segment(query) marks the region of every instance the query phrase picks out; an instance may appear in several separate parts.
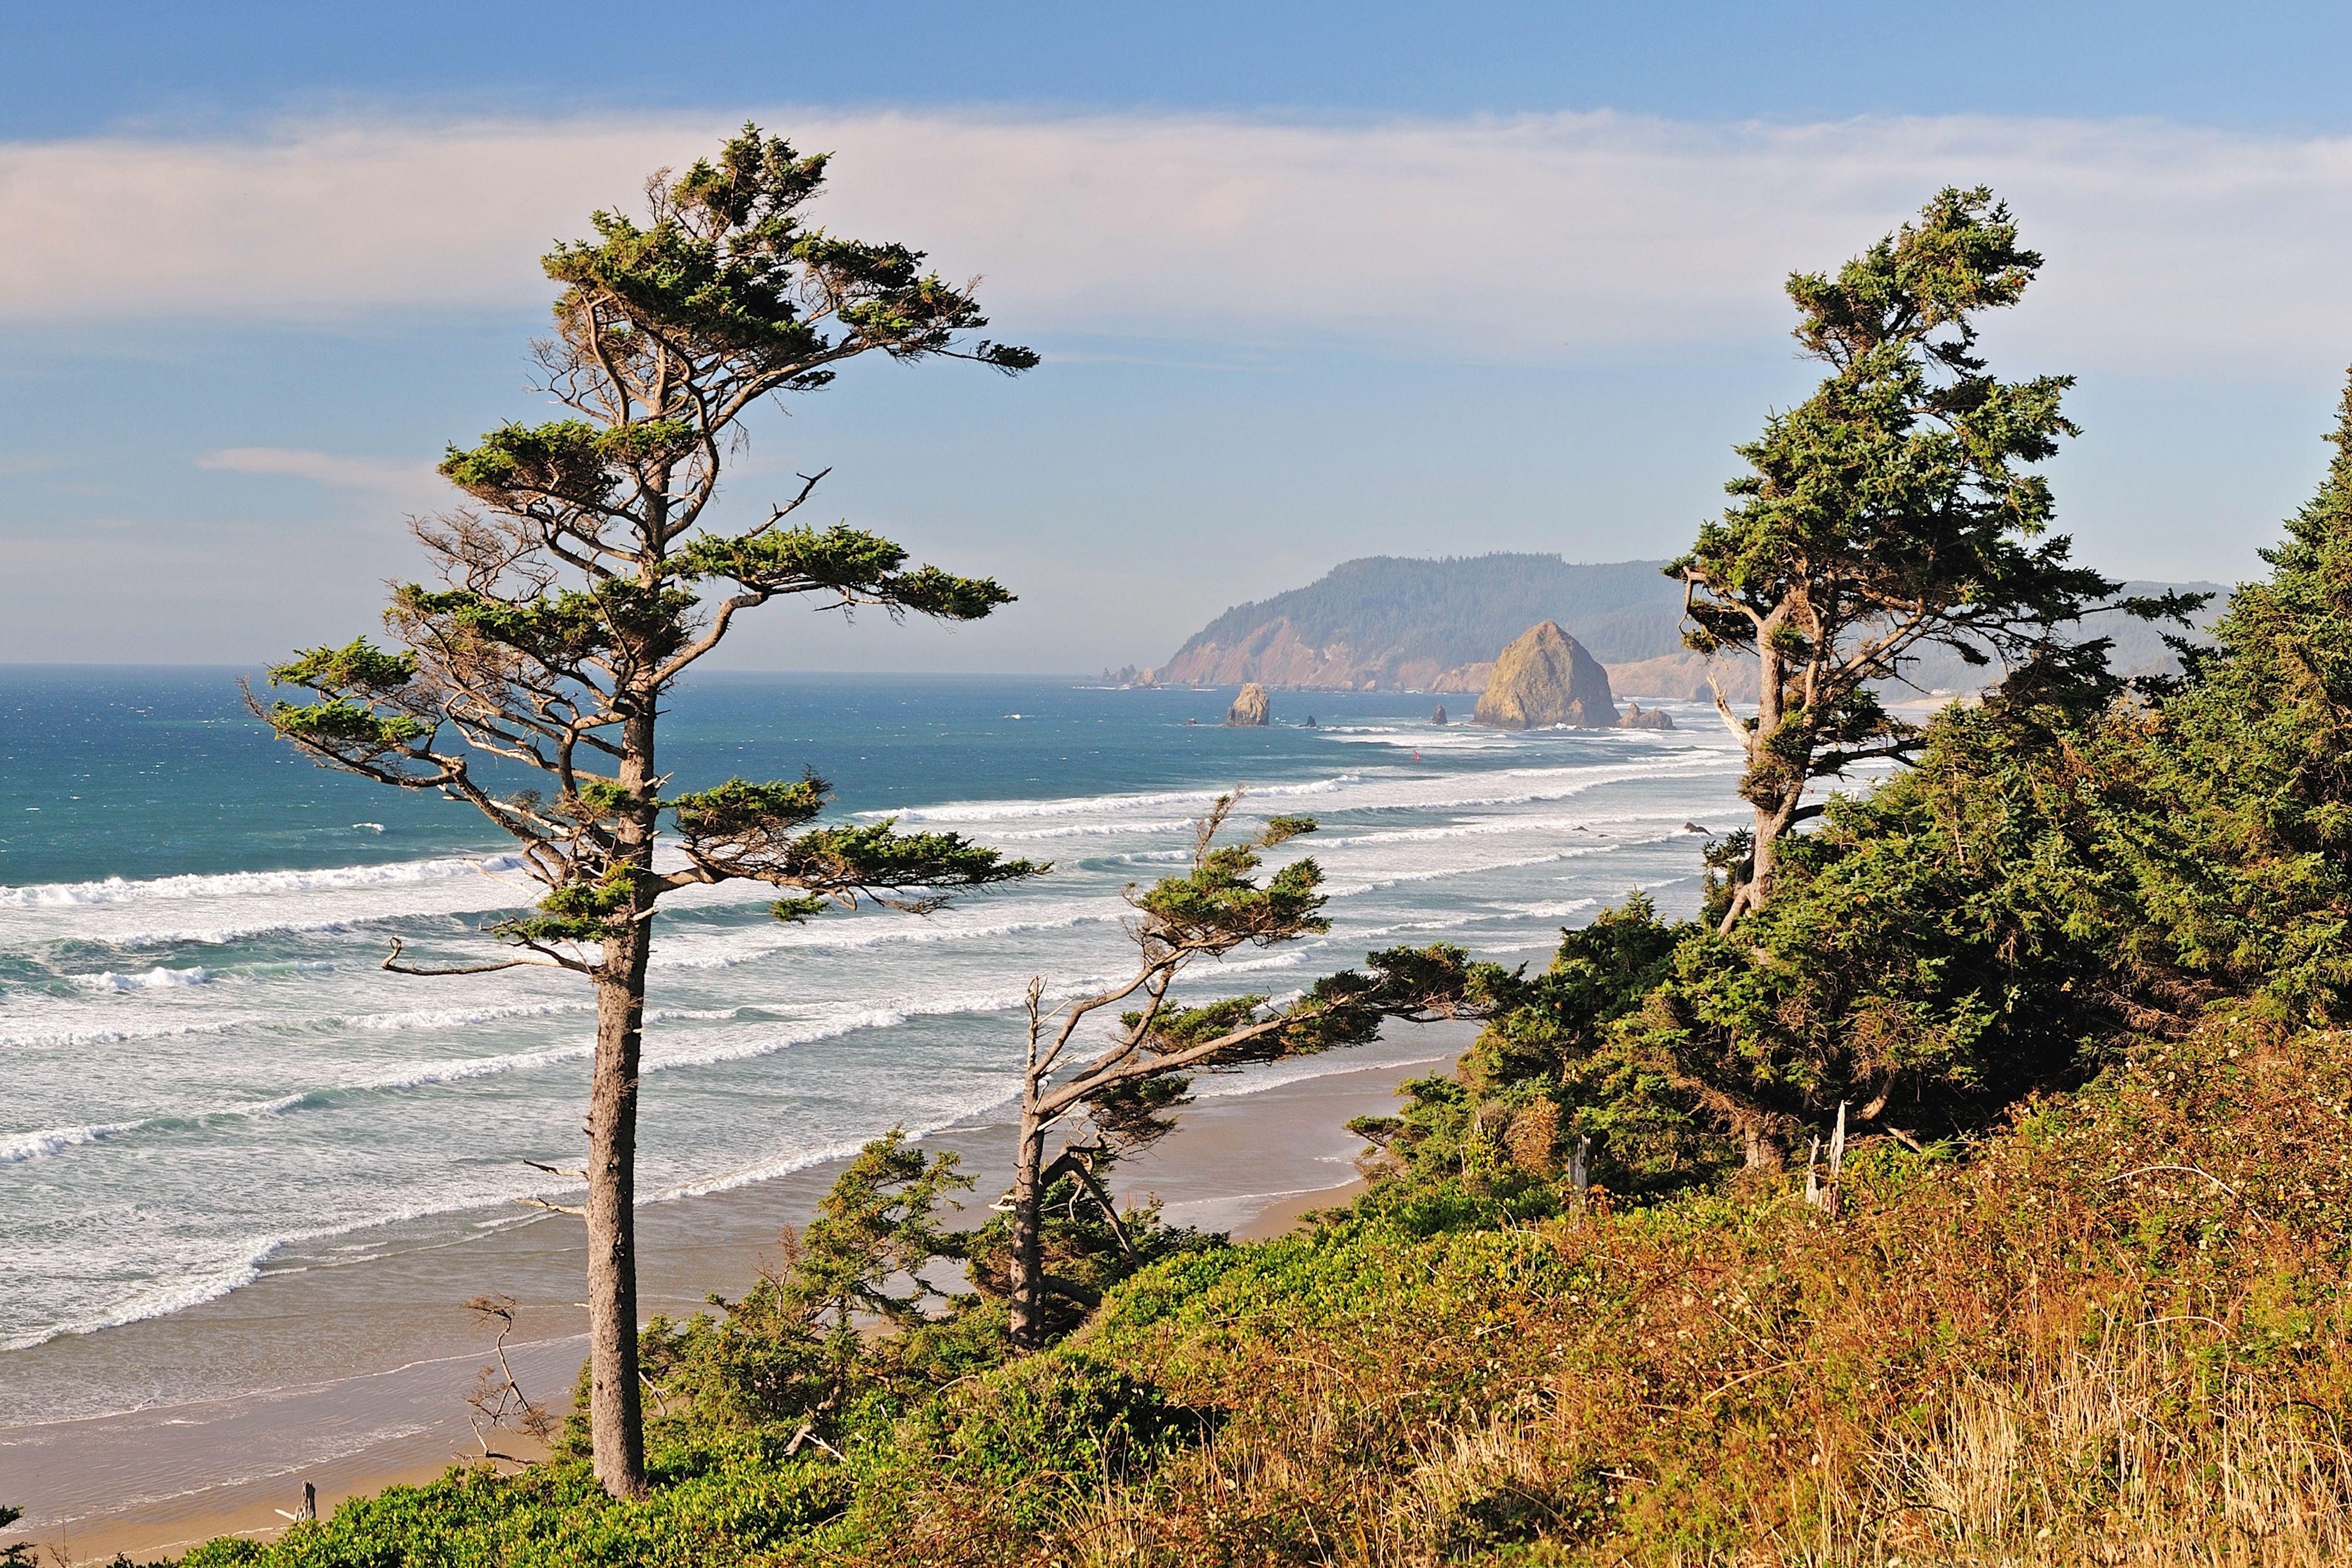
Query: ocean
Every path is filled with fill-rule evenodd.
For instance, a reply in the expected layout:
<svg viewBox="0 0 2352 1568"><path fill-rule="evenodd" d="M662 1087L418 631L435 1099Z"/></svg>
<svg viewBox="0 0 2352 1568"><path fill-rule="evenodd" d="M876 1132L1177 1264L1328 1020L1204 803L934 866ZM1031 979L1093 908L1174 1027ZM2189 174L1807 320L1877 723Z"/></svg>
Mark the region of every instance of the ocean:
<svg viewBox="0 0 2352 1568"><path fill-rule="evenodd" d="M247 714L234 670L0 669L0 1424L74 1418L220 1388L108 1373L106 1333L308 1269L351 1266L529 1220L513 1199L563 1188L523 1162L576 1163L593 1012L584 982L548 970L415 979L378 967L391 937L425 962L488 955L478 926L536 896L507 846L463 805L316 768ZM1244 814L1312 813L1323 830L1274 853L1314 855L1328 874L1329 936L1233 959L1194 982L1193 994L1288 993L1381 946L1448 940L1501 963L1542 966L1559 931L1642 887L1671 914L1696 906L1703 829L1733 825L1738 753L1710 714L1672 705L1676 731L1499 733L1428 722L1434 698L1396 694L1277 694L1272 728L1221 728L1231 689L1105 689L1045 677L709 675L677 695L661 759L677 789L817 770L835 785L839 818L955 831L1055 866L1052 873L919 918L884 909L780 925L755 883L690 892L665 903L651 969L639 1192L658 1205L801 1171L895 1126L927 1134L1002 1108L1017 1086L1020 998L1032 975L1060 994L1108 978L1123 965L1122 889L1181 865L1194 820L1217 790L1246 784ZM1258 1083L1346 1067L1336 1056L1255 1070ZM60 1338L91 1346L83 1374L56 1376ZM12 1359L47 1345L38 1385L12 1384Z"/></svg>

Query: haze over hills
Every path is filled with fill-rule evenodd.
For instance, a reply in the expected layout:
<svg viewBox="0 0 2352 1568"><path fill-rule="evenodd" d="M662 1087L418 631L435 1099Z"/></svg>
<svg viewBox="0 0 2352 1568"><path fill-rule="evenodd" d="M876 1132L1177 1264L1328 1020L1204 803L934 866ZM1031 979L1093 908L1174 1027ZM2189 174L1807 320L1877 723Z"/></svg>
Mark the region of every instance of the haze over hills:
<svg viewBox="0 0 2352 1568"><path fill-rule="evenodd" d="M1705 686L1705 662L1681 645L1682 588L1662 575L1663 560L1573 564L1551 554L1497 553L1435 559L1370 557L1342 563L1309 585L1230 608L1189 639L1164 665L1144 675L1163 684L1221 685L1256 682L1276 689L1482 691L1496 656L1506 644L1539 622L1555 621L1607 668L1619 696L1679 698L1699 696ZM2085 620L2081 635L2112 637L2114 666L2126 674L2153 674L2178 667L2156 628L2112 612ZM1978 689L2000 674L1972 668L1947 649L1927 650L1908 674L1922 691ZM2168 589L2220 592L2220 584L2130 582L2126 592L2150 595ZM1728 689L1753 688L1753 669L1736 662L1720 670Z"/></svg>
<svg viewBox="0 0 2352 1568"><path fill-rule="evenodd" d="M1671 656L1679 650L1680 587L1661 576L1662 560L1571 565L1557 555L1498 553L1478 557L1428 559L1373 556L1342 563L1315 583L1228 610L1192 636L1155 674L1161 683L1232 684L1247 681L1299 689L1479 690L1486 669L1504 645L1538 622L1555 620L1605 664Z"/></svg>

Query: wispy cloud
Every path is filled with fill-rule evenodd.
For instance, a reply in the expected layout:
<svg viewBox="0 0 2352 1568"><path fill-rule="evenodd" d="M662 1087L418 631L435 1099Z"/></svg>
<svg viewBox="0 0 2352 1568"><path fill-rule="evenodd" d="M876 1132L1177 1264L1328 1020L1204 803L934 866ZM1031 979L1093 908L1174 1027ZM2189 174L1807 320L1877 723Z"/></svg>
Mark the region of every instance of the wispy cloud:
<svg viewBox="0 0 2352 1568"><path fill-rule="evenodd" d="M1181 116L1066 117L771 110L757 118L839 158L822 216L837 230L924 245L950 274L986 274L992 314L1016 340L1095 334L1228 344L1325 340L1395 355L1537 361L1773 339L1787 318L1778 283L1790 269L1833 265L1947 183L1993 183L2053 261L2036 301L2014 330L2037 354L2070 367L2315 375L2341 363L2352 343L2352 295L2339 287L2342 256L2352 252L2352 141L2232 135L2159 123L1904 118L1801 126L1691 124L1603 114L1326 126ZM536 308L550 293L532 259L598 206L628 205L645 172L693 158L740 117L615 115L551 122L299 122L255 141L108 139L0 145L0 318L25 322L181 316L290 319Z"/></svg>
<svg viewBox="0 0 2352 1568"><path fill-rule="evenodd" d="M303 450L271 447L240 447L218 450L195 459L198 468L256 475L274 475L294 476L333 486L394 495L414 495L430 487L436 478L430 465L340 455Z"/></svg>

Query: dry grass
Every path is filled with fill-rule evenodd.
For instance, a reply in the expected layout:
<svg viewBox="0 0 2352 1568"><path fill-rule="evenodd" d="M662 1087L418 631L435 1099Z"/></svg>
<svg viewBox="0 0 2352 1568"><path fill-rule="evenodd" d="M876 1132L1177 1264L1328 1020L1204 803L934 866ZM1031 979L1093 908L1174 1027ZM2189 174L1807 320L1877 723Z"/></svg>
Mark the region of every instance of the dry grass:
<svg viewBox="0 0 2352 1568"><path fill-rule="evenodd" d="M1858 1159L1847 1218L1827 1223L1793 1200L1707 1202L1572 1225L1411 1238L1366 1225L1262 1251L1256 1264L1116 1312L1088 1348L1226 1416L1215 1438L1143 1484L1101 1487L1030 1560L1107 1564L1341 1563L1403 1567L1454 1562L1620 1564L2352 1564L2352 1311L2343 1291L2352 1226L2352 1041L2330 1036L2276 1041L2225 1038L2159 1049L2087 1094L2038 1107L1969 1159L1938 1164L1880 1146Z"/></svg>
<svg viewBox="0 0 2352 1568"><path fill-rule="evenodd" d="M2185 1350L2159 1329L2116 1328L2097 1349L2001 1385L1973 1379L1955 1392L1925 1433L1885 1441L1822 1511L1829 1544L1807 1558L1813 1563L2061 1562L2105 1564L2339 1564L2352 1562L2352 1454L2333 1415L2300 1403L2269 1379L2235 1371L2211 1375L2201 1356Z"/></svg>

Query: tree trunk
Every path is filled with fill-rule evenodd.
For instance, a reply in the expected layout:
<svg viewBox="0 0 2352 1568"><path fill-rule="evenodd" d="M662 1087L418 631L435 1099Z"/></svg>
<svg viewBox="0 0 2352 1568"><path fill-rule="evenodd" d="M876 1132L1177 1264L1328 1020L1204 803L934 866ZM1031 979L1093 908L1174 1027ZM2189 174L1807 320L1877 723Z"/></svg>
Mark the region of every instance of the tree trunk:
<svg viewBox="0 0 2352 1568"><path fill-rule="evenodd" d="M1772 746L1788 716L1786 703L1787 665L1783 655L1771 645L1771 632L1784 617L1777 612L1759 640L1759 695L1757 719L1745 748L1748 765L1740 790L1753 808L1752 848L1747 878L1737 887L1719 930L1727 935L1743 915L1762 908L1769 895L1776 869L1778 840L1786 832L1803 793L1805 772L1799 768L1792 783L1787 777L1787 764L1776 753Z"/></svg>
<svg viewBox="0 0 2352 1568"><path fill-rule="evenodd" d="M1012 1196L1012 1273L1008 1301L1010 1338L1015 1349L1026 1352L1041 1348L1046 1334L1041 1232L1042 1172L1045 1129L1024 1104Z"/></svg>
<svg viewBox="0 0 2352 1568"><path fill-rule="evenodd" d="M626 934L606 939L604 972L597 980L597 1029L589 1120L591 1147L586 1218L588 1303L590 1312L590 1415L594 1475L614 1498L640 1498L646 1491L638 1343L634 1211L634 1166L645 978L650 939L646 924L635 923Z"/></svg>
<svg viewBox="0 0 2352 1568"><path fill-rule="evenodd" d="M639 1498L646 1493L639 1367L634 1201L634 1169L646 977L651 938L652 894L641 881L627 905L627 923L604 941L604 961L596 976L597 1034L589 1121L591 1146L587 1210L587 1278L590 1317L590 1416L594 1475L614 1498ZM654 792L656 693L638 691L624 722L619 782L629 795L642 801ZM614 860L619 865L650 872L656 813L641 808L619 820Z"/></svg>
<svg viewBox="0 0 2352 1568"><path fill-rule="evenodd" d="M1753 842L1744 901L1746 911L1760 910L1769 897L1777 872L1777 845L1793 811L1793 801L1784 800L1755 804L1753 817Z"/></svg>

